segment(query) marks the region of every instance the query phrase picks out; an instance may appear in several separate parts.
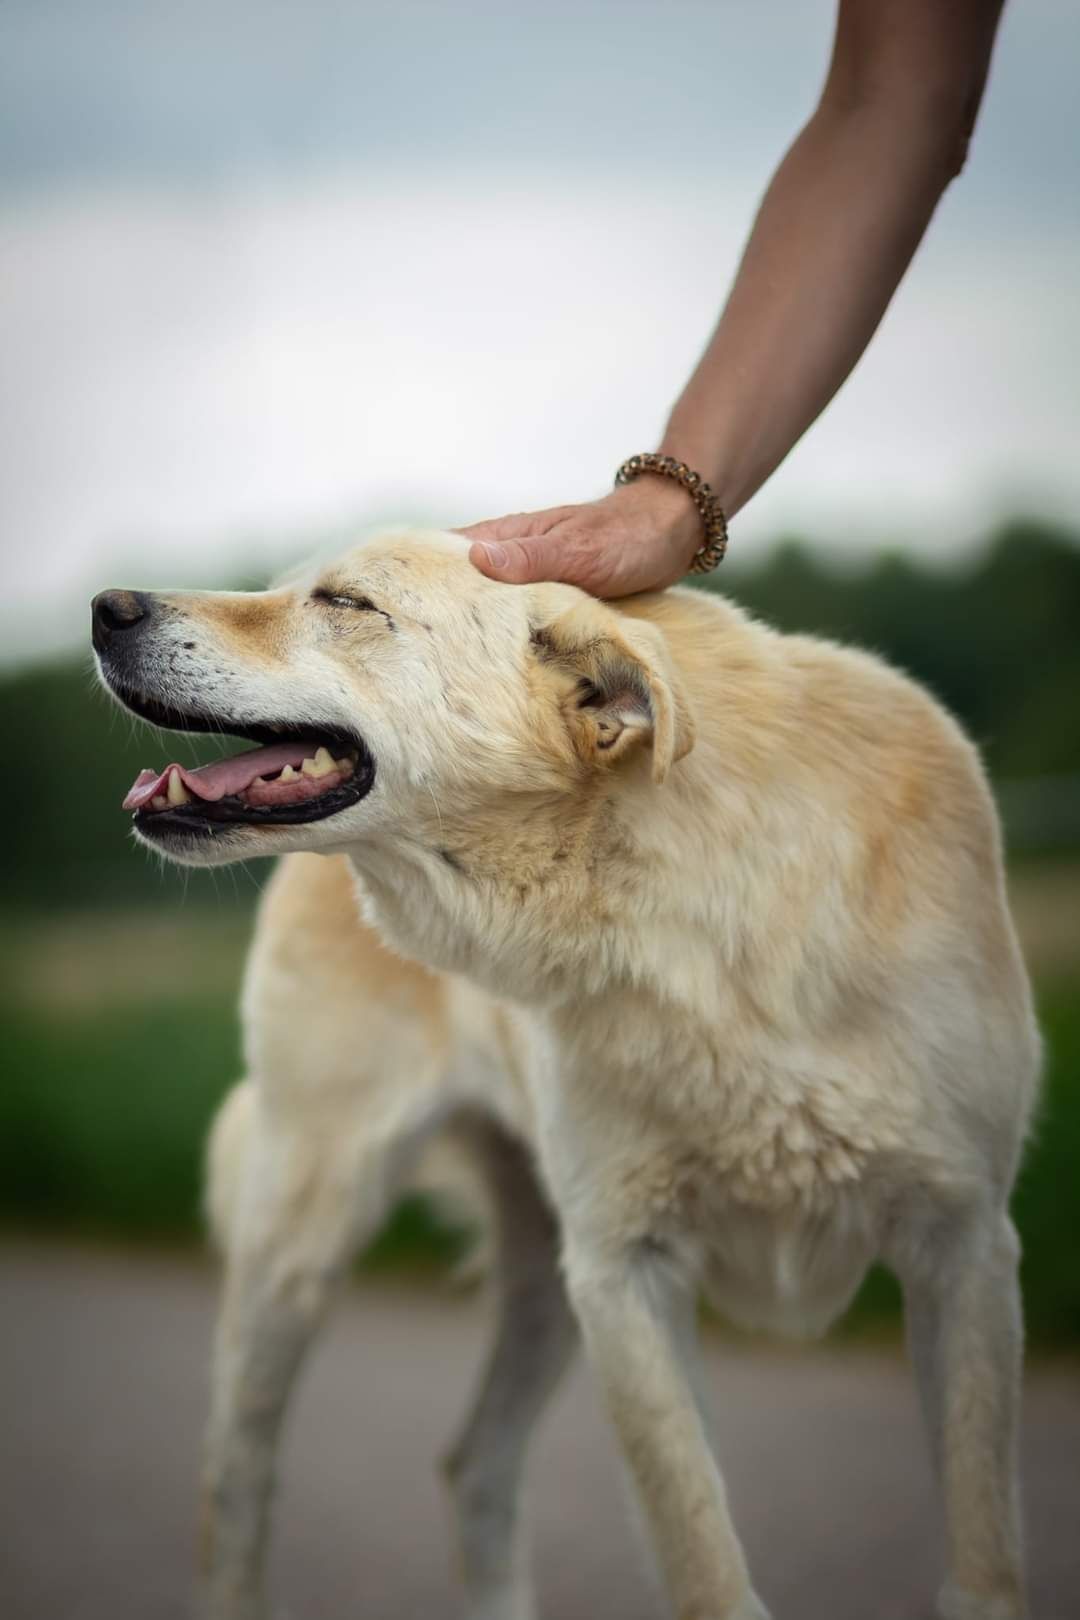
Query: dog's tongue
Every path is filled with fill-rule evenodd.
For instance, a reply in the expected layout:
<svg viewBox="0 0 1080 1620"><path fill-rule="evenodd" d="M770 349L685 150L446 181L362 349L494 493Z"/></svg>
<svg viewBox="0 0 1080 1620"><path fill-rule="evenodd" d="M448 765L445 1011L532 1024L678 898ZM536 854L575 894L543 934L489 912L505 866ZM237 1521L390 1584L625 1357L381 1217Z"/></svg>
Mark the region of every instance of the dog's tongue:
<svg viewBox="0 0 1080 1620"><path fill-rule="evenodd" d="M124 810L138 810L157 795L166 793L170 774L176 771L189 792L206 801L216 801L242 792L258 778L289 766L299 767L305 758L315 754L319 746L317 740L303 738L250 750L192 770L175 762L159 772L147 769L142 770L121 804Z"/></svg>

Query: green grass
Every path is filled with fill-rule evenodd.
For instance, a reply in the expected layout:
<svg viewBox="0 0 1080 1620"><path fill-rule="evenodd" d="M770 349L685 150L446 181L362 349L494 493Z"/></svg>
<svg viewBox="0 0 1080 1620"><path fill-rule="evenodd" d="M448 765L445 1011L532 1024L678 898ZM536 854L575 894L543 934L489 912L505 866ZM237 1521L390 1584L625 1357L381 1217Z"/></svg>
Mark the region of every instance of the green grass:
<svg viewBox="0 0 1080 1620"><path fill-rule="evenodd" d="M138 1240L189 1239L199 1231L202 1147L216 1102L241 1071L235 1013L236 972L214 964L213 980L171 993L105 994L93 981L66 1005L52 1006L38 995L0 1001L5 1075L0 1087L0 1217L9 1228L74 1232ZM1042 1107L1018 1188L1015 1211L1024 1244L1024 1283L1030 1339L1046 1346L1080 1346L1080 994L1074 977L1065 974L1042 987L1040 1010L1047 1043L1047 1068ZM459 1240L441 1229L421 1202L409 1201L369 1257L380 1268L439 1264L460 1252ZM849 1322L856 1328L895 1318L898 1295L890 1277L875 1271L860 1295Z"/></svg>
<svg viewBox="0 0 1080 1620"><path fill-rule="evenodd" d="M241 1072L233 973L220 994L177 995L55 1011L0 1002L0 1021L5 1049L5 1077L0 1086L0 1219L8 1228L150 1242L188 1241L201 1230L203 1145L217 1103ZM405 1198L364 1259L368 1270L426 1269L456 1263L466 1248L465 1235L444 1225L421 1198Z"/></svg>
<svg viewBox="0 0 1080 1620"><path fill-rule="evenodd" d="M1024 1249L1022 1270L1028 1331L1033 1340L1080 1345L1080 982L1065 979L1044 988L1039 997L1040 1020L1048 1048L1042 1102L1014 1201L1014 1212Z"/></svg>
<svg viewBox="0 0 1080 1620"><path fill-rule="evenodd" d="M59 1016L40 1008L4 1009L7 1078L0 1089L0 1210L9 1221L159 1238L191 1233L199 1221L201 1148L215 1105L239 1070L234 992L228 994L65 1009Z"/></svg>

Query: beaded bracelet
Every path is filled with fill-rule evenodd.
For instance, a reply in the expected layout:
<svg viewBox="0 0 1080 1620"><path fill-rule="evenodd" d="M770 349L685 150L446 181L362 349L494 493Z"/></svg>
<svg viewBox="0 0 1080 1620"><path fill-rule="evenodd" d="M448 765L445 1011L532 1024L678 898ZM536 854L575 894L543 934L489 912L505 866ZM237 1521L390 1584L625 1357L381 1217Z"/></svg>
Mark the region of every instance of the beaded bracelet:
<svg viewBox="0 0 1080 1620"><path fill-rule="evenodd" d="M719 500L709 485L700 475L672 457L655 453L643 453L629 457L618 469L615 479L615 486L627 485L643 473L653 473L673 479L688 492L700 517L706 538L692 558L688 573L706 573L715 568L724 558L728 541L727 522Z"/></svg>

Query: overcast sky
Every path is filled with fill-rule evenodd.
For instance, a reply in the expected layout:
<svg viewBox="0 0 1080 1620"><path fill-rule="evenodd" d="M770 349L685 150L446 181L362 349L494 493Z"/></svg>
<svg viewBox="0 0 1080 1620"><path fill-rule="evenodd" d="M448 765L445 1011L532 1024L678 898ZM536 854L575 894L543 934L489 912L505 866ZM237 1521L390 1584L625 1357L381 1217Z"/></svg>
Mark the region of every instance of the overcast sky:
<svg viewBox="0 0 1080 1620"><path fill-rule="evenodd" d="M821 0L427 3L312 0L6 0L0 15L0 498L5 567L0 645L11 655L81 637L86 595L100 585L212 581L228 568L276 565L317 537L383 518L419 516L446 523L600 493L623 456L651 445L714 320L764 184L816 98L829 47L834 6ZM1080 193L1075 112L1080 10L1071 0L1012 0L973 151L870 352L833 407L735 525L735 543L748 549L792 528L853 549L896 537L944 551L968 543L1001 511L1020 507L1071 518L1080 511Z"/></svg>

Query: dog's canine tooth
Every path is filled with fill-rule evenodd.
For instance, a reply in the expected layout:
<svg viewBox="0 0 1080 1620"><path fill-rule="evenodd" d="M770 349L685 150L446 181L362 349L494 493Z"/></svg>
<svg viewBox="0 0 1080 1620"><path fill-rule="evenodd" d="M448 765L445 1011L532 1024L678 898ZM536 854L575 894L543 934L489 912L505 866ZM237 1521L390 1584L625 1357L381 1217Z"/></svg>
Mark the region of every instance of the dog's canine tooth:
<svg viewBox="0 0 1080 1620"><path fill-rule="evenodd" d="M167 801L169 805L174 806L190 802L192 796L186 788L178 772L174 770L169 774L167 790Z"/></svg>
<svg viewBox="0 0 1080 1620"><path fill-rule="evenodd" d="M158 794L152 797L151 801L151 808L157 811L168 809L169 801L165 795Z"/></svg>
<svg viewBox="0 0 1080 1620"><path fill-rule="evenodd" d="M289 782L295 780L299 774L291 764L287 764L281 771L278 779L282 782Z"/></svg>

